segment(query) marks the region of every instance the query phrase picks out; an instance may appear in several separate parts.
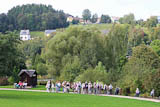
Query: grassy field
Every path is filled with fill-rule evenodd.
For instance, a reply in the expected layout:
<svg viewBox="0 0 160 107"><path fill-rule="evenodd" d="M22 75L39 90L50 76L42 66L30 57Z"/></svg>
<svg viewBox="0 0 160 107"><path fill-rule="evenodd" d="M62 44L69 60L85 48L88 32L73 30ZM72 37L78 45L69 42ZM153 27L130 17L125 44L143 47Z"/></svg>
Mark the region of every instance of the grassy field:
<svg viewBox="0 0 160 107"><path fill-rule="evenodd" d="M36 90L46 90L45 86L43 85L37 85L37 87L35 88L29 88L27 89ZM0 86L0 88L14 88L14 86L13 85L10 85L6 86Z"/></svg>
<svg viewBox="0 0 160 107"><path fill-rule="evenodd" d="M43 31L32 31L31 33L30 31L31 37L31 38L40 37L44 37L45 35Z"/></svg>
<svg viewBox="0 0 160 107"><path fill-rule="evenodd" d="M56 93L52 93L34 92L30 92L12 91L0 91L0 107L160 107L160 103L156 103L144 101L135 100L118 98L108 97L101 96L87 95L70 94Z"/></svg>

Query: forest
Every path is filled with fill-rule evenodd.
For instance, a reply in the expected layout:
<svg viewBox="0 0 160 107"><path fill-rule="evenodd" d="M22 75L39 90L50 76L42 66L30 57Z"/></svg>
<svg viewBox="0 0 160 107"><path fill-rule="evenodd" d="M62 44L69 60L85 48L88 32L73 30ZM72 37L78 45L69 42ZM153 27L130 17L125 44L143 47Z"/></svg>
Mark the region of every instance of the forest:
<svg viewBox="0 0 160 107"><path fill-rule="evenodd" d="M66 22L67 14L66 14L61 10L57 10L53 9L51 5L48 5L48 6L40 4L41 5L33 4L27 4L29 5L16 6L9 10L7 14L4 13L0 14L0 32L4 33L7 31L11 31L25 29L29 29L32 31L40 31L44 30L49 29L63 28L68 26L68 23Z"/></svg>

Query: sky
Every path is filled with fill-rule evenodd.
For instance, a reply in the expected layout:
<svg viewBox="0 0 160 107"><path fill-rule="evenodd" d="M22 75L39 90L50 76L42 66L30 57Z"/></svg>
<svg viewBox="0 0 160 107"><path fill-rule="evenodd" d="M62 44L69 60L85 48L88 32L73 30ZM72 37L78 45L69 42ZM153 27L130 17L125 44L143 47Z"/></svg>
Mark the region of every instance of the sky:
<svg viewBox="0 0 160 107"><path fill-rule="evenodd" d="M0 13L5 13L13 7L19 5L36 3L37 4L41 4L52 5L53 8L57 10L62 10L66 13L68 13L74 16L78 16L81 17L84 9L89 9L92 13L92 14L96 13L100 16L99 17L103 14L107 14L111 16L115 16L120 17L124 16L125 14L134 13L136 19L145 19L145 20L151 16L160 16L160 0L0 0Z"/></svg>

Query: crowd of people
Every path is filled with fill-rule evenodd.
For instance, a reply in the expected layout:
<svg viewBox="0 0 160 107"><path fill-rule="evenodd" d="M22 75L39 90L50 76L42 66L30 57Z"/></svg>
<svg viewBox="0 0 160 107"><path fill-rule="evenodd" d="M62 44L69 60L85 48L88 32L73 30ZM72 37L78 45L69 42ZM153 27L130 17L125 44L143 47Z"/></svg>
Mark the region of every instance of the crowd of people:
<svg viewBox="0 0 160 107"><path fill-rule="evenodd" d="M65 93L69 93L72 89L72 92L79 94L101 94L114 95L112 94L117 95L122 95L122 89L116 86L115 89L112 85L112 84L109 85L101 83L102 82L93 82L95 83L87 82L82 83L79 81L80 82L75 82L71 84L70 82L65 81L61 83L62 82L56 82L55 84L50 81L48 81L46 85L47 92L58 92L63 91ZM139 97L140 93L140 91L138 87L135 92L135 97ZM153 88L150 94L152 97L153 99L154 95L154 90Z"/></svg>
<svg viewBox="0 0 160 107"><path fill-rule="evenodd" d="M75 82L72 84L66 81L62 82L63 83L59 82L56 82L55 84L50 81L48 81L46 85L47 92L59 92L61 88L64 90L61 90L65 93L69 93L71 89L74 93L83 94L106 94L110 95L114 94L116 95L120 94L120 88L118 87L115 88L115 90L114 92L112 84L109 85L103 84L100 82L93 82L95 83L87 82L83 83L79 82Z"/></svg>
<svg viewBox="0 0 160 107"><path fill-rule="evenodd" d="M115 87L115 88L111 85L113 84L107 85L100 82L93 82L95 83L87 82L82 83L79 81L80 82L76 82L72 83L72 84L66 81L62 82L63 83L59 82L56 82L55 84L50 81L48 81L46 85L47 92L58 92L63 91L65 93L69 93L72 89L72 92L79 94L101 94L114 95L112 94L117 95L122 95L122 89L118 87ZM140 91L138 87L135 92L135 97L139 97L140 93ZM154 90L153 88L150 94L152 97L153 99L154 95Z"/></svg>

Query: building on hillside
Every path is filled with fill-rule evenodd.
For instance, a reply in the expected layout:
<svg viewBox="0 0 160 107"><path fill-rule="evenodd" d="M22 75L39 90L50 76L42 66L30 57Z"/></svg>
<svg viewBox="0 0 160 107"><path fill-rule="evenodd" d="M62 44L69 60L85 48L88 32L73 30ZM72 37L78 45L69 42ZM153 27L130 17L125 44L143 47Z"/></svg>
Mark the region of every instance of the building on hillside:
<svg viewBox="0 0 160 107"><path fill-rule="evenodd" d="M74 20L74 17L72 16L68 16L67 18L67 22L71 22L70 23Z"/></svg>
<svg viewBox="0 0 160 107"><path fill-rule="evenodd" d="M113 23L119 23L119 21L120 17L118 17L112 16L111 19Z"/></svg>
<svg viewBox="0 0 160 107"><path fill-rule="evenodd" d="M20 39L24 41L29 40L31 39L30 32L29 30L21 30L20 33Z"/></svg>
<svg viewBox="0 0 160 107"><path fill-rule="evenodd" d="M96 23L99 24L100 24L101 18L98 18Z"/></svg>
<svg viewBox="0 0 160 107"><path fill-rule="evenodd" d="M158 23L160 23L160 16L157 16Z"/></svg>
<svg viewBox="0 0 160 107"><path fill-rule="evenodd" d="M18 75L20 77L20 81L27 83L27 86L36 87L37 83L37 72L34 70L29 70L23 69L23 71L22 69Z"/></svg>
<svg viewBox="0 0 160 107"><path fill-rule="evenodd" d="M79 21L81 24L85 24L85 22L82 17L81 19L80 17Z"/></svg>
<svg viewBox="0 0 160 107"><path fill-rule="evenodd" d="M46 36L50 36L52 33L56 33L56 30L45 30L45 34Z"/></svg>

